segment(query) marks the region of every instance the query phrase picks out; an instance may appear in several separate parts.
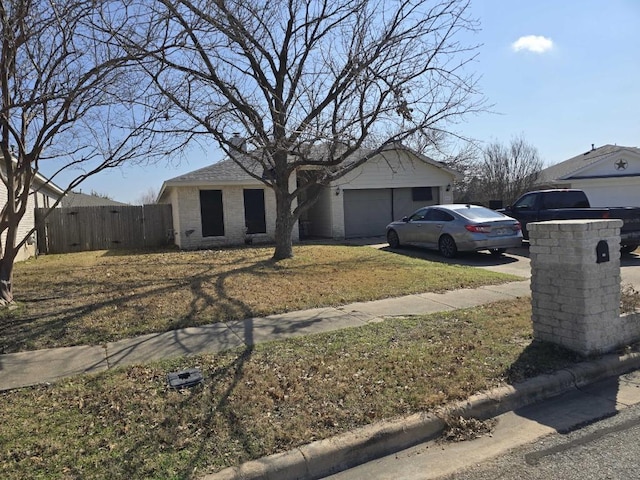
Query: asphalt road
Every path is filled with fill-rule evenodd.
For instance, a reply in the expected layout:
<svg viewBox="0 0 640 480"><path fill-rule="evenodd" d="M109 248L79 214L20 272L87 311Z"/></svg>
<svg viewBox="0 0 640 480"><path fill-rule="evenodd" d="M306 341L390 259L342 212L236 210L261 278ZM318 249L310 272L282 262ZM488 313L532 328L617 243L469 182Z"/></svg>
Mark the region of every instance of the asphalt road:
<svg viewBox="0 0 640 480"><path fill-rule="evenodd" d="M521 480L563 479L572 480L640 478L637 467L640 456L640 370L569 390L559 396L497 416L491 432L473 440L451 443L436 439L330 476L327 480L359 480L364 478L372 480L492 480L496 479Z"/></svg>
<svg viewBox="0 0 640 480"><path fill-rule="evenodd" d="M572 480L631 479L640 477L638 470L638 458L640 458L640 407L634 406L613 417L603 420L566 434L556 433L531 444L518 448L507 454L481 464L442 478L449 480L494 480L499 479L538 480L557 479Z"/></svg>

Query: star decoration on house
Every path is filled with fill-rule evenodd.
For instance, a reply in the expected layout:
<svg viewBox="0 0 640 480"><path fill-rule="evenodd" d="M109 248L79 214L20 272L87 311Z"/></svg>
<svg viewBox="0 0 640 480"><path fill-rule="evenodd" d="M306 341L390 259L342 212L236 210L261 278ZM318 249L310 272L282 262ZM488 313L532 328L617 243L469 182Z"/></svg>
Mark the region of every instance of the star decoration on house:
<svg viewBox="0 0 640 480"><path fill-rule="evenodd" d="M618 170L625 170L627 167L628 163L626 160L622 159L618 160L620 161L615 162L615 169Z"/></svg>

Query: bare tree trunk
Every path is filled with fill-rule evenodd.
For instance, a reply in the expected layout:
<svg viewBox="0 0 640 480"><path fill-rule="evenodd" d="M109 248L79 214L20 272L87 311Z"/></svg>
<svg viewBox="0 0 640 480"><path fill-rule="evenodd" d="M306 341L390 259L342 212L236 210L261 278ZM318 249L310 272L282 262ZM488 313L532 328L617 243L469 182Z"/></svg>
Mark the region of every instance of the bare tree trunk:
<svg viewBox="0 0 640 480"><path fill-rule="evenodd" d="M12 280L13 275L13 271L14 261L6 259L2 259L0 262L0 305L5 305L13 303Z"/></svg>
<svg viewBox="0 0 640 480"><path fill-rule="evenodd" d="M15 246L17 233L16 228L11 226L7 229L7 233L4 248L4 253L0 262L0 305L12 304L14 299L12 290L14 265L16 254L16 250ZM14 220L16 227L19 220Z"/></svg>
<svg viewBox="0 0 640 480"><path fill-rule="evenodd" d="M276 245L272 260L280 260L293 257L292 240L292 233L294 222L293 216L291 212L291 201L288 192L282 192L275 188L276 200L276 209L277 213L276 217L275 240Z"/></svg>

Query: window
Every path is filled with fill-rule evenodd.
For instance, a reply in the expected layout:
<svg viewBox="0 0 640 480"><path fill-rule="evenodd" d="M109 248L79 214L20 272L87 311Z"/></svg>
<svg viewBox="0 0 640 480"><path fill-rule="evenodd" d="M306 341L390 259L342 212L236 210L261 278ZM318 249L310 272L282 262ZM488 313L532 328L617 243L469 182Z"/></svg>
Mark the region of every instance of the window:
<svg viewBox="0 0 640 480"><path fill-rule="evenodd" d="M431 208L433 209L429 209L425 219L431 221L436 221L440 222L445 221L451 221L455 218L450 214L444 211L437 209Z"/></svg>
<svg viewBox="0 0 640 480"><path fill-rule="evenodd" d="M224 218L223 213L222 190L200 190L200 201L202 237L224 236Z"/></svg>
<svg viewBox="0 0 640 480"><path fill-rule="evenodd" d="M427 213L427 209L423 208L415 212L409 217L409 221L420 221L424 220L425 214Z"/></svg>
<svg viewBox="0 0 640 480"><path fill-rule="evenodd" d="M414 202L423 201L429 201L433 200L432 189L431 187L412 187L412 199Z"/></svg>
<svg viewBox="0 0 640 480"><path fill-rule="evenodd" d="M516 204L515 203L513 209L524 210L531 210L534 208L536 201L536 195L530 194L531 195L526 195L521 198Z"/></svg>
<svg viewBox="0 0 640 480"><path fill-rule="evenodd" d="M245 224L247 229L246 233L249 234L266 233L265 210L264 189L246 189L243 191L244 197L244 206Z"/></svg>

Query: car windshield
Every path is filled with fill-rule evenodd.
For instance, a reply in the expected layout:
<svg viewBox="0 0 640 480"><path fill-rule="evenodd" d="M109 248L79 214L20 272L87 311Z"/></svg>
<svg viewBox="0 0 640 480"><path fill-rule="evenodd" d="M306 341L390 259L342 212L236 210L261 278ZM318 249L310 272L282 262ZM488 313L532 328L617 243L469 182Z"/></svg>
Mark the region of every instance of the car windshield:
<svg viewBox="0 0 640 480"><path fill-rule="evenodd" d="M461 206L452 208L452 210L465 217L471 219L505 219L505 216L502 214L493 210L481 206L467 205L461 205Z"/></svg>

